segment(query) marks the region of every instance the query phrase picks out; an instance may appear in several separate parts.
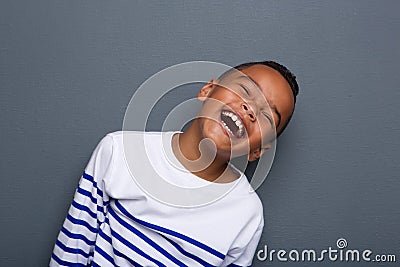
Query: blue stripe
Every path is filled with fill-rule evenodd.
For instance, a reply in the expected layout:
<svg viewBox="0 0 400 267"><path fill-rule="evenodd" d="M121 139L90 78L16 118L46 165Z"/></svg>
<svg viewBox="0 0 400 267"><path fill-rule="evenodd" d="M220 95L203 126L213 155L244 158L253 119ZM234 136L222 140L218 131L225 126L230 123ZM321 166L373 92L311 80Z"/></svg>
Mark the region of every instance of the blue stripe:
<svg viewBox="0 0 400 267"><path fill-rule="evenodd" d="M97 207L97 211L103 213L105 216L105 212L104 208L106 208L99 205L96 204L97 200L93 197L92 198L90 192L85 190L81 188L78 188L78 192L90 198L90 199ZM96 216L91 216L95 218L98 216L94 215ZM76 204L80 205L82 204L80 204L76 202ZM108 201L106 202L108 202L107 204L110 202ZM73 205L74 205L73 201L72 204ZM88 213L89 211L86 210ZM82 209L84 210L86 209Z"/></svg>
<svg viewBox="0 0 400 267"><path fill-rule="evenodd" d="M98 205L97 206L97 211L103 213L105 216L105 211L103 207Z"/></svg>
<svg viewBox="0 0 400 267"><path fill-rule="evenodd" d="M115 203L115 204L120 211L126 216L134 221L147 227L176 237L181 239L194 245L220 258L220 259L224 259L225 255L210 247L204 244L185 235L169 229L149 223L139 219L130 214L120 203L117 199Z"/></svg>
<svg viewBox="0 0 400 267"><path fill-rule="evenodd" d="M111 229L111 232L112 236L116 238L121 242L142 256L150 261L154 262L158 266L163 267L167 267L166 265L154 258L144 252L139 248L125 239L115 231Z"/></svg>
<svg viewBox="0 0 400 267"><path fill-rule="evenodd" d="M113 247L114 254L120 257L125 259L130 262L130 264L134 265L132 266L142 267L142 265L141 265L135 261L128 257L124 254L123 254L114 248Z"/></svg>
<svg viewBox="0 0 400 267"><path fill-rule="evenodd" d="M149 256L128 241L123 238L115 232L114 234L112 233L115 237L119 237L122 239L119 239L120 241L147 259L159 265L160 266L165 266L160 262ZM114 255L119 255L119 256L124 258L136 266L141 266L140 264L134 261L128 257L117 250L116 250L112 244L112 239L100 229L99 233L102 238L103 238L108 242L109 242L116 254ZM105 221L106 225L110 225L109 220L106 216ZM113 231L111 228L109 230ZM138 249L136 251L135 247L136 248Z"/></svg>
<svg viewBox="0 0 400 267"><path fill-rule="evenodd" d="M83 189L80 187L78 187L77 192L81 194L82 195L89 197L93 203L97 205L97 200L96 198L92 196L91 192L88 191Z"/></svg>
<svg viewBox="0 0 400 267"><path fill-rule="evenodd" d="M81 249L76 248L72 248L67 246L60 241L58 239L56 242L56 245L60 247L63 251L74 254L78 254L84 256L86 258L90 257L89 256L89 253L87 253Z"/></svg>
<svg viewBox="0 0 400 267"><path fill-rule="evenodd" d="M67 215L67 219L73 223L74 224L76 224L84 226L88 229L93 233L97 233L97 229L93 227L87 222L83 220L77 219L73 217L69 214Z"/></svg>
<svg viewBox="0 0 400 267"><path fill-rule="evenodd" d="M107 206L110 202L108 199L108 201L104 201L103 196L103 191L100 189L92 176L84 172L82 175L83 178L91 182L96 189L97 190L97 194L100 196L103 201L103 206ZM90 198L94 204L97 204L97 200L96 197L93 196L92 193L80 187L78 187L78 192ZM99 205L97 208L98 211L103 213L104 215L105 213L105 211L102 206Z"/></svg>
<svg viewBox="0 0 400 267"><path fill-rule="evenodd" d="M106 252L96 245L95 247L95 251L96 251L111 263L115 266L117 266L114 261L113 257L107 254Z"/></svg>
<svg viewBox="0 0 400 267"><path fill-rule="evenodd" d="M149 260L153 262L159 266L166 267L164 264L148 255L138 248L138 247L131 243L121 236L111 228L110 228L112 236L119 240L120 242L124 244L131 249L140 255Z"/></svg>
<svg viewBox="0 0 400 267"><path fill-rule="evenodd" d="M52 257L58 264L66 266L80 267L84 267L87 265L79 263L74 263L66 261L63 260L58 257L57 257L53 252L51 257Z"/></svg>
<svg viewBox="0 0 400 267"><path fill-rule="evenodd" d="M114 255L118 256L125 259L126 260L130 262L133 266L142 267L142 265L141 265L132 259L128 257L124 254L119 251L112 245L112 241L111 237L110 237L100 229L99 234L100 238L101 237L106 241L110 244L109 245L113 248Z"/></svg>
<svg viewBox="0 0 400 267"><path fill-rule="evenodd" d="M81 240L88 244L89 246L93 246L95 243L95 241L94 240L90 240L85 236L81 234L79 234L73 233L69 231L64 227L62 227L61 231L67 236L70 238L77 239Z"/></svg>
<svg viewBox="0 0 400 267"><path fill-rule="evenodd" d="M101 189L99 188L98 187L96 180L95 182L93 176L90 175L84 172L83 171L82 177L87 180L91 182L92 182L93 186L97 189L97 194L98 194L102 197L103 197L103 193Z"/></svg>
<svg viewBox="0 0 400 267"><path fill-rule="evenodd" d="M162 254L176 264L180 266L186 266L185 264L177 259L172 255L152 240L137 229L120 218L110 206L109 210L110 214L122 225L129 230L134 233L138 236L143 240L153 247Z"/></svg>
<svg viewBox="0 0 400 267"><path fill-rule="evenodd" d="M73 206L78 209L82 211L84 211L88 213L93 219L97 219L97 214L91 211L91 209L86 206L82 205L78 203L74 200L72 203L72 207Z"/></svg>
<svg viewBox="0 0 400 267"><path fill-rule="evenodd" d="M186 251L178 244L169 238L165 237L166 236L160 235L162 236L169 242L179 251L184 255L202 264L202 266L207 267L216 267L203 260L197 256L191 253Z"/></svg>
<svg viewBox="0 0 400 267"><path fill-rule="evenodd" d="M100 236L111 245L112 245L112 241L111 237L106 234L100 229L99 232L99 236Z"/></svg>
<svg viewBox="0 0 400 267"><path fill-rule="evenodd" d="M136 252L140 255L149 260L155 263L159 266L164 267L166 267L166 265L155 259L149 255L145 253L137 247L125 239L116 232L111 229L111 234L121 242Z"/></svg>

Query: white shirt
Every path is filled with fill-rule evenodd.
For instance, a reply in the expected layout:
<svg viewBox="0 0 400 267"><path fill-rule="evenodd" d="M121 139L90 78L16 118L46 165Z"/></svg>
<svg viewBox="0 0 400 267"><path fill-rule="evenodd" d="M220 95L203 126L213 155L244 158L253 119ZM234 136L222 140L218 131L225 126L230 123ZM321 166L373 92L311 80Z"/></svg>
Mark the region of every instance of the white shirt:
<svg viewBox="0 0 400 267"><path fill-rule="evenodd" d="M55 245L49 266L55 266L77 264L83 266L226 266L250 266L264 226L262 202L254 191L249 190L250 186L244 174L236 181L228 184L218 184L206 181L186 171L176 167L177 160L170 157L173 132L161 133L126 132L118 131L106 135L100 142L93 153L80 181L71 206ZM124 139L127 135L130 140L139 140L145 136L146 140L145 149L156 172L171 183L187 187L209 186L210 191L231 188L221 197L207 204L190 207L182 207L175 205L168 205L148 194L135 177L136 173L131 171L124 149ZM136 168L144 165L145 155L133 153ZM147 180L155 179L155 175L147 175L147 170L141 170ZM128 148L135 152L138 146L134 145ZM166 147L163 140L168 140Z"/></svg>

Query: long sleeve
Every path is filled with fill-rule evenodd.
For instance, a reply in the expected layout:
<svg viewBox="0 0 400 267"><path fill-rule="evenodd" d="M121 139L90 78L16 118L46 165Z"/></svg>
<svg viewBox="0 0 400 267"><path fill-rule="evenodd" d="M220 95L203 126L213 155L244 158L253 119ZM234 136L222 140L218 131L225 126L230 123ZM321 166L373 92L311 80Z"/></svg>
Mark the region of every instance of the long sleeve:
<svg viewBox="0 0 400 267"><path fill-rule="evenodd" d="M105 214L109 199L104 190L104 178L110 175L112 170L113 140L112 136L106 135L99 143L95 149L81 177L71 205L56 242L50 261L50 266L87 266L91 262L93 255L99 226L105 219Z"/></svg>

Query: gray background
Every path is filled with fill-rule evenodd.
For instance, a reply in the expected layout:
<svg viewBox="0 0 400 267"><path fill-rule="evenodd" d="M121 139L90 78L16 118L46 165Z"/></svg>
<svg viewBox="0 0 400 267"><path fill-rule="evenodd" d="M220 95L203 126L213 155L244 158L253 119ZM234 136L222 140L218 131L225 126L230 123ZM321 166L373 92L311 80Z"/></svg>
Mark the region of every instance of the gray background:
<svg viewBox="0 0 400 267"><path fill-rule="evenodd" d="M95 146L106 133L121 129L124 111L135 89L154 73L174 64L194 60L208 60L233 65L252 60L273 59L285 64L297 75L301 90L293 120L279 141L275 161L269 176L258 192L264 204L265 227L258 249L266 245L275 249L324 249L335 244L338 237L346 238L351 249L370 249L375 253L397 254L397 264L334 263L326 260L322 263L287 263L254 261L254 266L398 266L400 259L399 158L400 144L399 93L400 1L232 1L195 3L174 1L139 3L132 1L3 1L0 5L0 117L1 131L0 258L0 266L47 266L56 239L81 174Z"/></svg>

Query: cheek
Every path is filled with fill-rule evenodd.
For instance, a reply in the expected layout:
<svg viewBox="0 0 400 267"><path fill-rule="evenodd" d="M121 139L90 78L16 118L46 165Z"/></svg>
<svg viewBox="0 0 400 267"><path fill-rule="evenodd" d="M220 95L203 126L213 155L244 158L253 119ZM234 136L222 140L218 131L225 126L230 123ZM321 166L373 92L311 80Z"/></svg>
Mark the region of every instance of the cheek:
<svg viewBox="0 0 400 267"><path fill-rule="evenodd" d="M263 144L269 143L271 140L275 139L276 133L276 132L269 123L266 123L262 125L254 125L250 138L251 147L258 148Z"/></svg>
<svg viewBox="0 0 400 267"><path fill-rule="evenodd" d="M219 120L219 111L221 108L223 104L219 101L212 98L208 98L203 104L198 114L199 117L209 118L210 119Z"/></svg>
<svg viewBox="0 0 400 267"><path fill-rule="evenodd" d="M254 126L249 137L250 146L250 150L252 150L261 146L262 135L262 131L261 130L258 126L254 125Z"/></svg>
<svg viewBox="0 0 400 267"><path fill-rule="evenodd" d="M222 103L226 104L235 102L240 101L242 100L240 96L232 90L231 92L231 89L222 88L220 87L211 94L210 97L222 102Z"/></svg>

